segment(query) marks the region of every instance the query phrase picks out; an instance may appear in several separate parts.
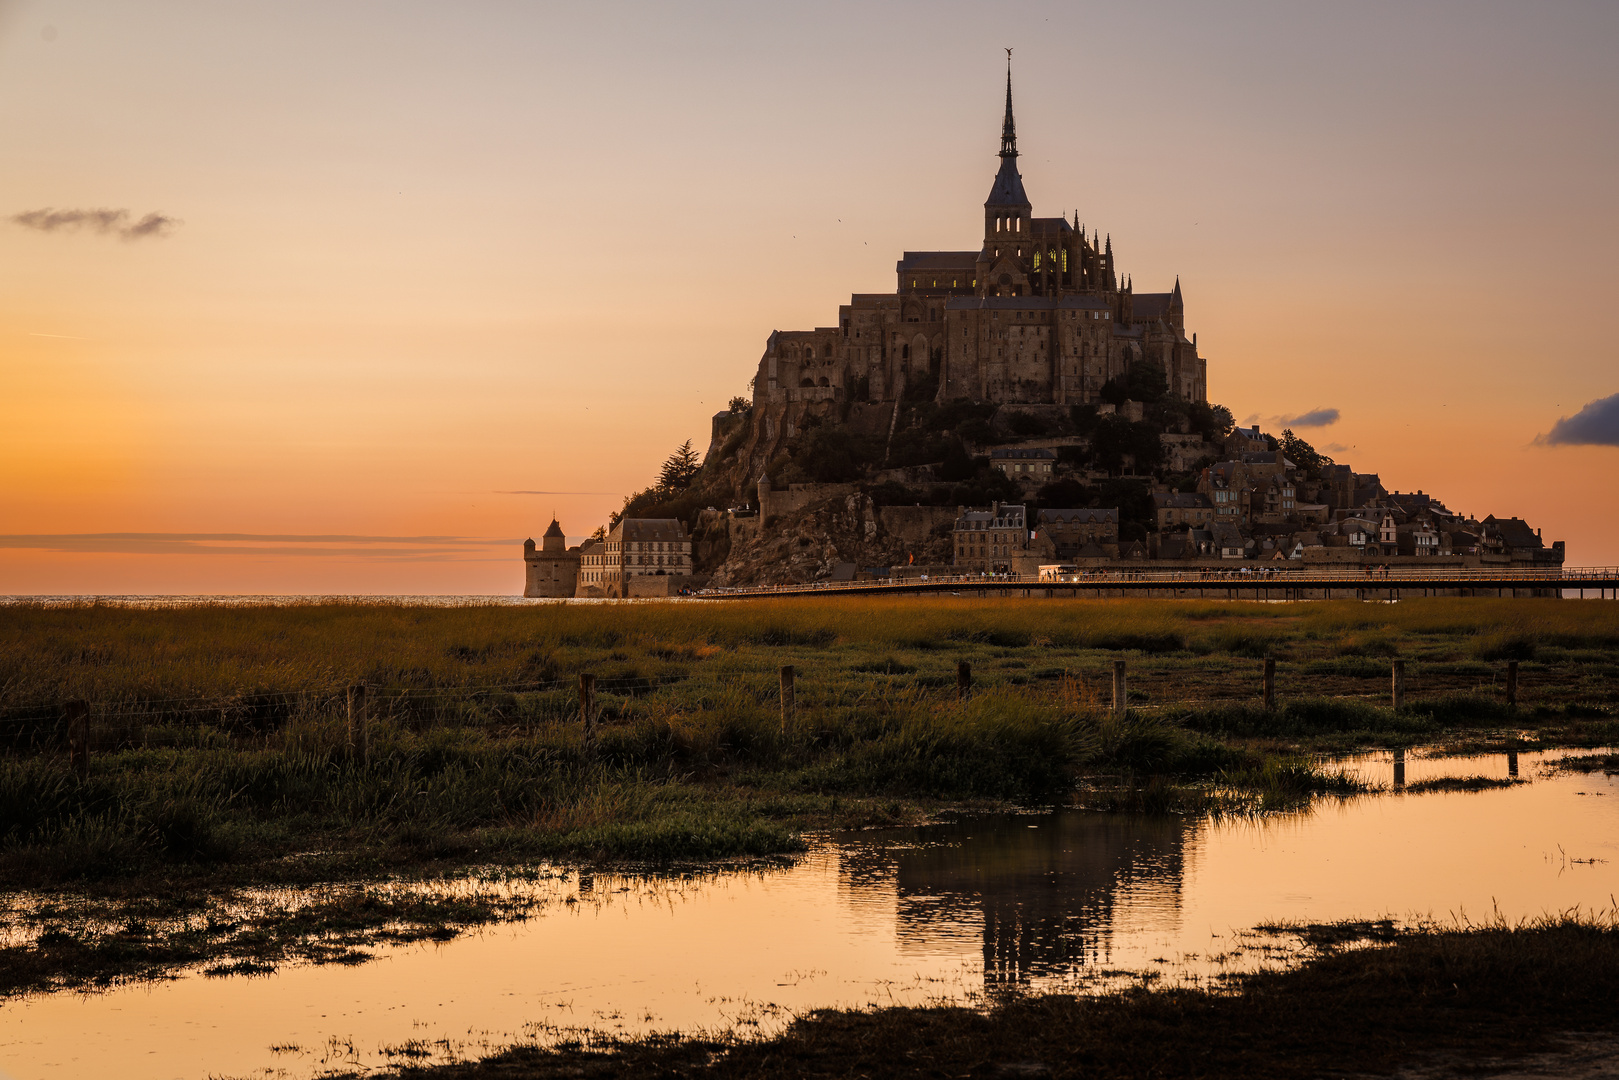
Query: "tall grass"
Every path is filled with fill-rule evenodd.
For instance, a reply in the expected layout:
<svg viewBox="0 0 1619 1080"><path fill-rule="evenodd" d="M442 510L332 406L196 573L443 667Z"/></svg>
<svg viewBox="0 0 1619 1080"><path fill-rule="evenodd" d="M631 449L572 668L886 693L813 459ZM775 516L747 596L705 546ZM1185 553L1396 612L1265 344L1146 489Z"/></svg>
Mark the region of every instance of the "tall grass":
<svg viewBox="0 0 1619 1080"><path fill-rule="evenodd" d="M861 660L930 651L1039 650L1044 652L1121 651L1152 655L1431 656L1456 660L1529 657L1537 647L1619 651L1619 606L1550 600L1436 599L1372 606L1347 601L1296 605L1178 601L816 597L731 602L612 605L478 606L439 608L373 603L329 603L243 608L208 606L144 609L96 603L62 607L23 603L0 606L0 707L30 707L76 697L99 702L156 702L205 698L246 714L271 709L278 695L328 692L354 681L422 691L453 687L553 685L588 667L604 677L653 679L687 673L693 665L769 669L771 656L853 653Z"/></svg>

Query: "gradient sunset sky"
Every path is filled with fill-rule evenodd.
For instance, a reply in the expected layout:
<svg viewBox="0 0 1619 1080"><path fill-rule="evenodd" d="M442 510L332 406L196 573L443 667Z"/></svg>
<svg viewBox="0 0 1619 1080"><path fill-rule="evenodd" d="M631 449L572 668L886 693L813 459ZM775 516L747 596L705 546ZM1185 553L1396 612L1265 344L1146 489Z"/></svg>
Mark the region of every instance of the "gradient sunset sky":
<svg viewBox="0 0 1619 1080"><path fill-rule="evenodd" d="M1071 214L1111 235L1120 267L1145 292L1181 283L1216 401L1278 433L1284 418L1337 409L1339 420L1298 433L1392 489L1430 491L1465 513L1525 516L1581 565L1619 563L1619 398L1619 352L1610 323L1619 286L1619 3L1005 4L90 3L0 0L0 593L520 593L520 543L558 514L571 537L588 535L684 438L706 446L710 416L746 386L771 330L831 325L851 291L891 291L901 250L975 247L998 146L1005 52L1013 46L1021 169L1037 215Z"/></svg>

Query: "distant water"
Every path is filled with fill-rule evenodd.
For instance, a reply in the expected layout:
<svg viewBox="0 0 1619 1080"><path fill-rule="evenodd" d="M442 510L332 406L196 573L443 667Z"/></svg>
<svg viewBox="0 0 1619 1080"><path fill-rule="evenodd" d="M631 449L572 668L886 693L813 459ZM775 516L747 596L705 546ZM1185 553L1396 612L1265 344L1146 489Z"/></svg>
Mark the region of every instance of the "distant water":
<svg viewBox="0 0 1619 1080"><path fill-rule="evenodd" d="M96 604L142 608L201 606L241 607L294 606L329 604L425 606L439 607L522 606L568 603L620 603L644 601L609 601L598 599L529 598L511 595L456 595L434 594L415 595L305 594L213 595L157 594L153 595L0 595L0 605L86 606Z"/></svg>

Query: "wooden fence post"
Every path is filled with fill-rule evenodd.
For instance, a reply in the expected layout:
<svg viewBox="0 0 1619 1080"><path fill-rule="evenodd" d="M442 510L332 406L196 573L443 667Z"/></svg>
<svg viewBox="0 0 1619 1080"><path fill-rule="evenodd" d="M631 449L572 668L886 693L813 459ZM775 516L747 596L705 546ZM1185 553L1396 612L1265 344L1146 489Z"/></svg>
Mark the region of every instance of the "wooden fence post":
<svg viewBox="0 0 1619 1080"><path fill-rule="evenodd" d="M1392 662L1391 685L1392 706L1396 710L1403 709L1405 698L1405 676L1404 663L1402 659L1397 659Z"/></svg>
<svg viewBox="0 0 1619 1080"><path fill-rule="evenodd" d="M1268 711L1275 710L1275 683L1276 663L1274 658L1267 656L1264 660L1263 679L1263 686L1264 708Z"/></svg>
<svg viewBox="0 0 1619 1080"><path fill-rule="evenodd" d="M579 677L579 703L583 742L587 748L593 745L596 721L595 694L596 675L589 673L581 673Z"/></svg>
<svg viewBox="0 0 1619 1080"><path fill-rule="evenodd" d="M972 685L971 665L969 661L963 660L958 662L957 678L958 700L965 702L969 696Z"/></svg>
<svg viewBox="0 0 1619 1080"><path fill-rule="evenodd" d="M87 780L89 760L89 724L87 703L79 698L64 702L63 717L66 722L69 745L71 767L80 782Z"/></svg>
<svg viewBox="0 0 1619 1080"><path fill-rule="evenodd" d="M1126 660L1119 659L1113 661L1113 710L1115 715L1122 718L1126 714L1127 703Z"/></svg>
<svg viewBox="0 0 1619 1080"><path fill-rule="evenodd" d="M780 701L782 729L785 731L793 714L795 706L795 671L793 665L785 665L780 668Z"/></svg>
<svg viewBox="0 0 1619 1080"><path fill-rule="evenodd" d="M1517 704L1518 690L1518 661L1512 660L1507 663L1506 694L1506 701L1509 708L1515 708Z"/></svg>
<svg viewBox="0 0 1619 1080"><path fill-rule="evenodd" d="M369 742L368 721L369 715L366 686L361 683L351 685L348 689L347 697L348 731L350 751L351 755L362 767L368 765L369 753Z"/></svg>

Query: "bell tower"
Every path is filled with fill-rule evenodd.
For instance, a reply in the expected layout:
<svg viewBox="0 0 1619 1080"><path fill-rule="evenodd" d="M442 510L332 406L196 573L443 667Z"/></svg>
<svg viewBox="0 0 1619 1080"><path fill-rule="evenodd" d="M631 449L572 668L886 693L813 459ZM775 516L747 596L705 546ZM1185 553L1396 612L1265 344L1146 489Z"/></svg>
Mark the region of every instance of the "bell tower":
<svg viewBox="0 0 1619 1080"><path fill-rule="evenodd" d="M1032 250L1031 221L1032 207L1026 195L1018 169L1011 77L1011 52L1008 48L1006 100L999 156L1001 163L985 205L984 243L979 262L979 296L1020 295L1027 289L1026 257Z"/></svg>
<svg viewBox="0 0 1619 1080"><path fill-rule="evenodd" d="M999 154L1001 163L985 206L985 245L1003 245L1021 240L1026 246L1029 242L1029 222L1032 208L1024 190L1017 166L1017 149L1012 97L1010 54L1009 49L1005 112Z"/></svg>

